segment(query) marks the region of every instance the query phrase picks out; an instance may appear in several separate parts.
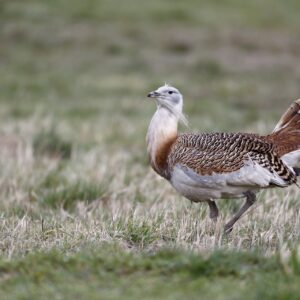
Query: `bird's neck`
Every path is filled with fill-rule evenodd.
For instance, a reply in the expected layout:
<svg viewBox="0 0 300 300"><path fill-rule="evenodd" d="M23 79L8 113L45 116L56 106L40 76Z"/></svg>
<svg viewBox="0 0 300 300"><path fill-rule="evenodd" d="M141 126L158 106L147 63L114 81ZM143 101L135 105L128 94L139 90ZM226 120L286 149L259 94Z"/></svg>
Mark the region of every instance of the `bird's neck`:
<svg viewBox="0 0 300 300"><path fill-rule="evenodd" d="M150 158L150 162L154 170L162 176L167 177L167 160L171 147L175 141L177 137L178 119L174 114L167 109L163 107L158 107L158 108L151 120L148 130L147 137L147 146L148 154Z"/></svg>

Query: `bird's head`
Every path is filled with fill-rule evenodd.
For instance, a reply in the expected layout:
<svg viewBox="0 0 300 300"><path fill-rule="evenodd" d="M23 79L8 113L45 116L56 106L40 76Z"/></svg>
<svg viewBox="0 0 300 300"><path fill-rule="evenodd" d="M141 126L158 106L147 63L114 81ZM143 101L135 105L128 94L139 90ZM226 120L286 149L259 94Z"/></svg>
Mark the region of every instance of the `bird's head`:
<svg viewBox="0 0 300 300"><path fill-rule="evenodd" d="M182 113L183 103L183 98L181 94L177 88L167 85L169 84L164 84L166 85L160 87L154 91L151 92L147 95L148 97L156 99L158 109L163 108L167 109L181 121L185 124L187 123L186 119Z"/></svg>
<svg viewBox="0 0 300 300"><path fill-rule="evenodd" d="M165 85L160 87L156 90L149 93L147 97L154 98L157 100L157 104L161 106L164 106L169 109L172 107L181 107L182 110L183 99L181 94L177 88L167 85L166 83Z"/></svg>

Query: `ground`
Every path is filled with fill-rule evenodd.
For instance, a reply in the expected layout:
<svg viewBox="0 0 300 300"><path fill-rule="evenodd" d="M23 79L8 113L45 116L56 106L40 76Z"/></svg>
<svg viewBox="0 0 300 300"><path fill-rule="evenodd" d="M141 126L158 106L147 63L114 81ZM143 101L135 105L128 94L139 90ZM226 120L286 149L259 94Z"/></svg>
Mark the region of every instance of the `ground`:
<svg viewBox="0 0 300 300"><path fill-rule="evenodd" d="M0 229L0 299L140 299L142 294L144 299L233 299L299 299L300 251L299 189L295 186L287 189L277 189L261 192L255 205L238 223L230 235L223 235L223 224L241 204L242 200L219 200L221 218L215 226L208 218L206 205L193 204L181 197L150 169L146 155L145 134L156 105L145 96L166 81L180 89L185 98L185 110L190 126L179 130L196 132L239 131L269 133L292 101L300 97L300 34L299 2L295 0L279 1L195 1L121 1L13 0L0 2Z"/></svg>

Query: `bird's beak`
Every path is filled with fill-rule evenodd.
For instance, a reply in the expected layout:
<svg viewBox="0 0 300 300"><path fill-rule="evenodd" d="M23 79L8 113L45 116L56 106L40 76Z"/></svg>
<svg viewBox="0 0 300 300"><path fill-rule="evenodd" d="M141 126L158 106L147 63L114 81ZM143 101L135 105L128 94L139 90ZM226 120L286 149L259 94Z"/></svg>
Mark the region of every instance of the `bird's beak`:
<svg viewBox="0 0 300 300"><path fill-rule="evenodd" d="M157 91L153 91L151 92L146 96L152 98L156 98L160 96L160 93L156 92Z"/></svg>

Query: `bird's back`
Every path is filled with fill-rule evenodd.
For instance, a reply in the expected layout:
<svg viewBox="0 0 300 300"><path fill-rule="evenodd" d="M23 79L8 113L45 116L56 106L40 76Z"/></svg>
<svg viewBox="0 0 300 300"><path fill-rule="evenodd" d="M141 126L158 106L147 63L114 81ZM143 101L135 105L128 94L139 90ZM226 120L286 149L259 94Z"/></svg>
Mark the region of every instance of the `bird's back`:
<svg viewBox="0 0 300 300"><path fill-rule="evenodd" d="M170 171L178 164L188 167L196 173L200 175L206 175L230 173L240 170L248 162L258 165L271 173L276 173L282 180L288 184L296 182L296 177L289 167L285 165L276 152L276 146L268 136L262 136L254 134L240 133L208 133L204 134L183 134L178 136L170 149L168 157L168 166Z"/></svg>

